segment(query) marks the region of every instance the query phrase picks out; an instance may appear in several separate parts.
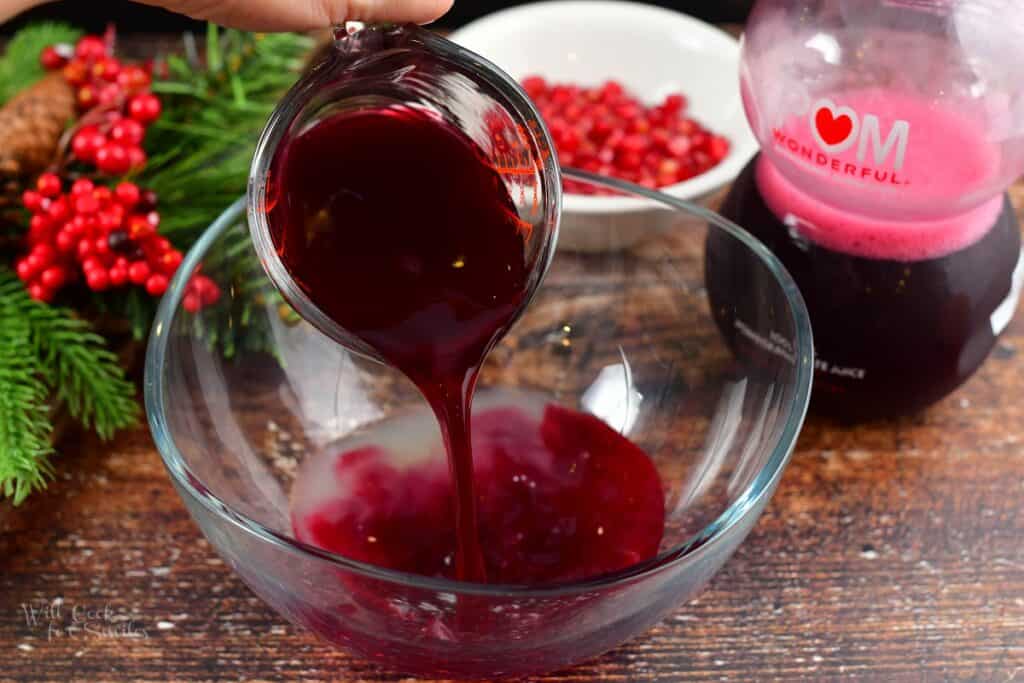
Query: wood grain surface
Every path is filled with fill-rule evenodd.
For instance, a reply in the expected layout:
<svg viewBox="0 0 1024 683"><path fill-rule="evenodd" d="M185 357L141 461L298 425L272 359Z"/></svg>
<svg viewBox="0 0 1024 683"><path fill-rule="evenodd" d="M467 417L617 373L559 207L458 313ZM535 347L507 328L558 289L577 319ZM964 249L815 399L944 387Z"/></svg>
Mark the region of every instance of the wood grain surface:
<svg viewBox="0 0 1024 683"><path fill-rule="evenodd" d="M752 534L702 594L652 631L596 661L538 680L643 682L801 680L1024 682L1024 402L1024 315L1018 315L981 371L955 394L919 416L849 429L811 418L776 496ZM212 552L175 494L147 432L139 429L106 444L71 430L61 438L58 481L17 509L0 503L0 681L135 681L334 680L366 683L404 680L334 650L285 622L255 597ZM1024 201L1023 182L1013 190L1019 214Z"/></svg>

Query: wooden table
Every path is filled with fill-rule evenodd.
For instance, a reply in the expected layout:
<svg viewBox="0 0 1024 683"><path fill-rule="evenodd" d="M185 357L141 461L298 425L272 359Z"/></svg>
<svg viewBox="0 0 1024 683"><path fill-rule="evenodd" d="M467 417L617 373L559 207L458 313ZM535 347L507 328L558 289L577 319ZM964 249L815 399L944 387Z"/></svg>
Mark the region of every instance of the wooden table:
<svg viewBox="0 0 1024 683"><path fill-rule="evenodd" d="M747 541L701 595L651 632L594 662L542 679L546 681L858 680L871 681L967 680L1006 683L1024 680L1024 408L1024 314L1012 324L985 367L960 391L918 417L848 429L811 419L773 502ZM0 681L344 680L349 682L402 680L329 648L284 621L258 600L211 551L174 492L146 430L137 430L106 444L72 431L61 440L57 482L18 509L0 503ZM1024 201L1023 182L1014 191L1019 214Z"/></svg>

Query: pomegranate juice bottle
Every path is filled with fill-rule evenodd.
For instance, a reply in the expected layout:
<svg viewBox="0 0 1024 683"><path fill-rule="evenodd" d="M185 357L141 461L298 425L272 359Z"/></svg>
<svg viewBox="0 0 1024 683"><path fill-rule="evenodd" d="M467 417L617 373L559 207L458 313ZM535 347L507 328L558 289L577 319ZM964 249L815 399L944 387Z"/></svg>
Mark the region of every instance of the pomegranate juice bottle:
<svg viewBox="0 0 1024 683"><path fill-rule="evenodd" d="M1004 23L1024 22L1024 8L1006 11L1016 18L982 12L975 1L900 2L883 0L763 0L756 5L743 46L742 87L748 117L763 151L742 173L722 206L722 213L758 237L778 256L798 284L810 312L817 350L814 407L847 419L882 417L914 411L947 395L977 370L1014 314L1023 273L1019 225L1004 191L1024 167L1024 109L1007 50L1022 50ZM733 345L765 350L771 346L750 336L757 302L734 300L747 278L727 244L711 239L706 254L709 295L719 324Z"/></svg>

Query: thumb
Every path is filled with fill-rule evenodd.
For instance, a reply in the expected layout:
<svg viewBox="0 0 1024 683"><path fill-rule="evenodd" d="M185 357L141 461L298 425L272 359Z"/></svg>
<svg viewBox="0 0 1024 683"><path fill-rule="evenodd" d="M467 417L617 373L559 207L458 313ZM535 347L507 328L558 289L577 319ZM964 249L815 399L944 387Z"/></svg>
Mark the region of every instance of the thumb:
<svg viewBox="0 0 1024 683"><path fill-rule="evenodd" d="M301 31L328 27L346 21L385 21L427 23L441 17L450 7L454 0L141 0L147 4L155 5L196 18L241 29L263 31Z"/></svg>

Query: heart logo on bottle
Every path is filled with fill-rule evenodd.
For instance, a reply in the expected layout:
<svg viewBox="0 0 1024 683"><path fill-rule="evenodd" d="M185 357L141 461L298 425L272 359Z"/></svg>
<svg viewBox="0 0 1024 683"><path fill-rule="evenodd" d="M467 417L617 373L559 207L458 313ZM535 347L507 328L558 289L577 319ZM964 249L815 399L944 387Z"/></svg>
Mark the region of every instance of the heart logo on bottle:
<svg viewBox="0 0 1024 683"><path fill-rule="evenodd" d="M838 106L830 100L824 99L818 102L812 107L810 124L813 136L823 150L829 153L838 153L844 151L852 145L856 138L859 121L857 114L852 108L844 106Z"/></svg>

